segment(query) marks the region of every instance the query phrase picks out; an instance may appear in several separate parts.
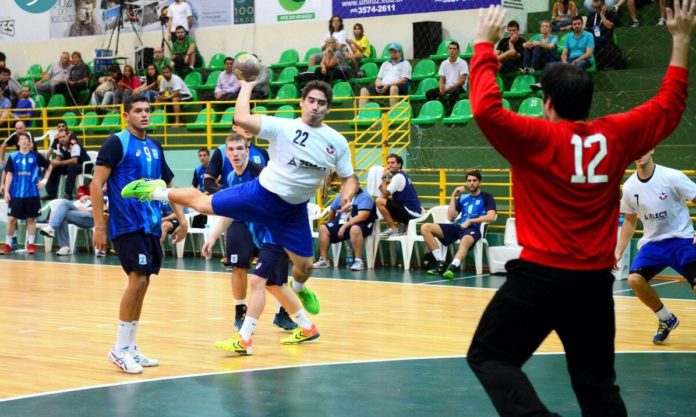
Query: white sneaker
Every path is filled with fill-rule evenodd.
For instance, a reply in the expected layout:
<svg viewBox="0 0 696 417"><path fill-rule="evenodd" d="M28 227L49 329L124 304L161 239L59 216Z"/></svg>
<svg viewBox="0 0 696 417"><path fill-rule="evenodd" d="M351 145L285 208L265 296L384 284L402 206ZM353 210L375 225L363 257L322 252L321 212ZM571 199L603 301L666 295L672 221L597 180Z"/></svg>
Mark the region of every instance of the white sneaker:
<svg viewBox="0 0 696 417"><path fill-rule="evenodd" d="M354 262L350 268L350 270L355 271L360 271L364 269L364 265L362 259L358 258L354 260Z"/></svg>
<svg viewBox="0 0 696 417"><path fill-rule="evenodd" d="M120 368L123 372L133 374L138 374L143 372L143 367L138 363L135 360L131 354L127 349L116 349L114 346L109 353L108 358L113 364Z"/></svg>
<svg viewBox="0 0 696 417"><path fill-rule="evenodd" d="M379 237L383 239L398 234L397 230L393 228L387 228L385 231L379 234Z"/></svg>
<svg viewBox="0 0 696 417"><path fill-rule="evenodd" d="M48 237L52 239L55 238L55 230L49 225L45 227L40 229L40 231L39 231L41 235Z"/></svg>
<svg viewBox="0 0 696 417"><path fill-rule="evenodd" d="M60 248L59 249L56 253L57 255L62 256L68 256L72 254L72 252L69 247L65 246L64 246Z"/></svg>
<svg viewBox="0 0 696 417"><path fill-rule="evenodd" d="M665 26L666 24L666 19L661 17L658 22L657 25L658 26Z"/></svg>
<svg viewBox="0 0 696 417"><path fill-rule="evenodd" d="M323 258L324 257L319 257L319 258L313 265L314 268L317 269L326 269L331 267L331 266L328 261Z"/></svg>
<svg viewBox="0 0 696 417"><path fill-rule="evenodd" d="M100 257L104 257L108 254L107 253L106 251L97 249L95 252L95 256Z"/></svg>
<svg viewBox="0 0 696 417"><path fill-rule="evenodd" d="M133 349L129 349L129 353L133 358L136 363L143 367L155 367L159 365L159 360L152 358L150 358L138 351L137 346Z"/></svg>
<svg viewBox="0 0 696 417"><path fill-rule="evenodd" d="M407 226L406 224L400 223L397 227L398 234L402 235L406 234L407 230Z"/></svg>

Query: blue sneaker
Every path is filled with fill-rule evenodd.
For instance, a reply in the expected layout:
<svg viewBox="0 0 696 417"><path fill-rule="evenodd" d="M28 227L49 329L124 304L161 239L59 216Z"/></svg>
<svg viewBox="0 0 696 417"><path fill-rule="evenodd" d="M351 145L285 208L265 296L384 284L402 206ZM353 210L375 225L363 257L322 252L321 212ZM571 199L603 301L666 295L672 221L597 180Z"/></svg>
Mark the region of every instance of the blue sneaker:
<svg viewBox="0 0 696 417"><path fill-rule="evenodd" d="M244 321L247 309L247 307L245 304L235 305L235 327L238 332L241 328Z"/></svg>
<svg viewBox="0 0 696 417"><path fill-rule="evenodd" d="M665 343L668 339L671 331L677 328L680 323L678 319L674 314L670 319L666 321L659 321L657 331L653 338L653 343L657 345Z"/></svg>
<svg viewBox="0 0 696 417"><path fill-rule="evenodd" d="M297 328L299 326L291 318L285 309L282 306L279 312L275 316L273 322L274 325L283 329L287 331L291 331Z"/></svg>
<svg viewBox="0 0 696 417"><path fill-rule="evenodd" d="M16 251L18 248L18 244L17 239L16 237L12 237L10 246L11 246L12 251Z"/></svg>

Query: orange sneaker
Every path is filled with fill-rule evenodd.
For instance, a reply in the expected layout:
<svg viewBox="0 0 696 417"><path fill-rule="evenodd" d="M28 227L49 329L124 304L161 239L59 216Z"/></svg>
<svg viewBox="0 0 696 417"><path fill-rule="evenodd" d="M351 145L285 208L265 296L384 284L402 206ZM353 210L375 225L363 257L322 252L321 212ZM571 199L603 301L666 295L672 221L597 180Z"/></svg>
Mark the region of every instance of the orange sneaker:
<svg viewBox="0 0 696 417"><path fill-rule="evenodd" d="M290 337L285 338L281 339L281 344L286 345L294 344L298 344L310 341L319 338L320 335L316 326L313 324L311 329L307 330L308 329L297 328Z"/></svg>
<svg viewBox="0 0 696 417"><path fill-rule="evenodd" d="M27 247L27 253L30 254L34 254L36 253L36 249L35 244L28 244Z"/></svg>

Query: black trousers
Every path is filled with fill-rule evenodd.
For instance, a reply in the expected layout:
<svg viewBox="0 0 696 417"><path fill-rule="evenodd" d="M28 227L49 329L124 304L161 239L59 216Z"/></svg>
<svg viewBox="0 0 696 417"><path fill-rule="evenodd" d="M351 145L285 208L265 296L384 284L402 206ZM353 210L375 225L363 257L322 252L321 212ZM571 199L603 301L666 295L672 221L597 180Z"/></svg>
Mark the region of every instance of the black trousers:
<svg viewBox="0 0 696 417"><path fill-rule="evenodd" d="M490 397L501 417L526 416L554 416L540 400L528 378L521 368L552 330L556 331L565 348L568 372L584 417L626 417L627 411L619 393L619 388L615 383L614 352L615 323L612 290L614 278L609 269L597 271L574 271L551 268L515 259L507 264L507 281L497 292L485 310L473 338L467 357L470 366Z"/></svg>
<svg viewBox="0 0 696 417"><path fill-rule="evenodd" d="M66 175L65 188L65 196L72 198L75 186L75 181L77 176L82 173L82 163L77 163L79 164L66 165L54 167L50 175L46 185L46 194L53 197L58 196L58 188L61 175Z"/></svg>
<svg viewBox="0 0 696 417"><path fill-rule="evenodd" d="M445 114L450 114L453 108L457 101L460 94L465 93L465 89L461 86L444 95L440 95L439 87L437 88L426 91L426 101L443 99L445 110Z"/></svg>

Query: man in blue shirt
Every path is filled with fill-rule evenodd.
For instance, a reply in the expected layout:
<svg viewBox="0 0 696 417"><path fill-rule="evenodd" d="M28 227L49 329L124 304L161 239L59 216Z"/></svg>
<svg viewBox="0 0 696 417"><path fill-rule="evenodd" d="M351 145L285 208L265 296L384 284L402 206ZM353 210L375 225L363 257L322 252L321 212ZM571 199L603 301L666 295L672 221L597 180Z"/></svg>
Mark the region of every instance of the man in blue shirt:
<svg viewBox="0 0 696 417"><path fill-rule="evenodd" d="M571 63L585 69L591 67L593 61L594 39L593 35L589 32L585 31L583 21L581 16L577 16L572 19L572 29L573 33L566 37L564 48L561 57L562 63Z"/></svg>
<svg viewBox="0 0 696 417"><path fill-rule="evenodd" d="M481 223L489 223L496 220L496 206L494 198L491 194L480 190L481 174L478 170L467 171L466 186L457 187L452 193L447 214L449 220L454 223L441 224L437 223L426 223L421 226L421 232L428 248L437 262L436 268L429 270L427 274L442 275L449 279L453 279L468 251L482 237L480 229ZM445 249L440 249L436 238L446 247L455 242L460 242L458 250L448 267L445 262ZM458 221L454 219L460 214Z"/></svg>
<svg viewBox="0 0 696 417"><path fill-rule="evenodd" d="M8 205L8 221L5 244L0 254L8 254L14 251L10 243L17 226L17 220L26 220L27 226L27 251L30 255L35 253L36 217L38 216L41 205L38 192L46 185L47 179L51 172L51 167L47 160L37 152L31 149L32 143L27 132L17 134L19 151L11 154L5 167L6 175L4 179L4 198ZM39 181L39 168L47 168L44 179Z"/></svg>
<svg viewBox="0 0 696 417"><path fill-rule="evenodd" d="M160 144L146 134L151 112L147 99L140 95L134 95L125 101L123 116L127 124L126 130L113 135L104 142L98 154L94 176L90 186L94 217L94 247L99 250L107 250L106 227L103 217L103 187L107 183L110 209L109 224L109 234L122 266L128 277L128 284L120 303L118 332L116 343L109 353L108 359L126 373L140 374L144 367L157 366L159 362L140 353L135 342L136 334L144 299L152 274L158 274L161 265L162 251L159 239L161 232L161 201L141 202L121 197L121 190L127 183L140 178L161 179L171 187L174 175L166 163L164 153ZM180 224L173 239L176 244L185 237L188 229L181 206L170 202Z"/></svg>
<svg viewBox="0 0 696 417"><path fill-rule="evenodd" d="M209 165L209 152L207 148L204 147L199 149L197 154L200 164L199 166L195 168L192 181L192 187L197 188L202 192L206 192L204 184L205 173Z"/></svg>

